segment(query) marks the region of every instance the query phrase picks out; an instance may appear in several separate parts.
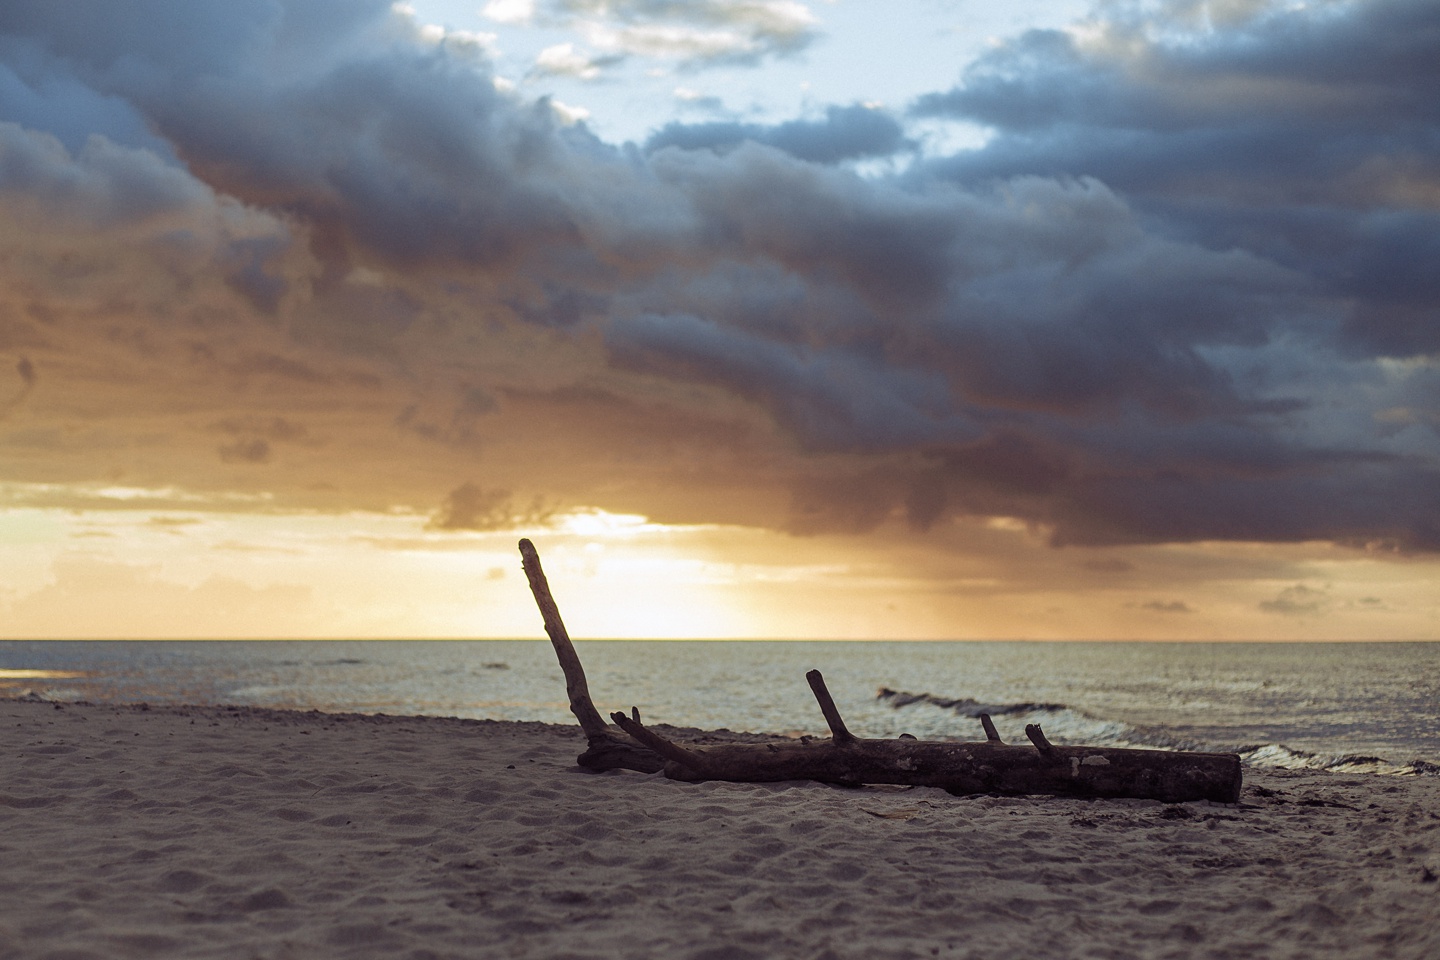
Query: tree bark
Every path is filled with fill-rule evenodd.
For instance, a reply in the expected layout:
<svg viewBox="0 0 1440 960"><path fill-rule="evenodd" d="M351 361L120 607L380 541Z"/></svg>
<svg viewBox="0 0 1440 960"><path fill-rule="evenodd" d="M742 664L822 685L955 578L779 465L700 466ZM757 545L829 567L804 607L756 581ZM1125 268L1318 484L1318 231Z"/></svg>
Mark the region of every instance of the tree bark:
<svg viewBox="0 0 1440 960"><path fill-rule="evenodd" d="M667 760L662 768L668 778L685 781L721 780L743 782L807 780L846 785L884 783L939 787L955 794L1029 795L1034 794L1090 798L1133 798L1177 802L1208 800L1224 803L1237 803L1242 779L1239 758L1233 755L1108 748L1052 746L1047 750L998 742L933 742L901 738L894 740L858 739L842 744L821 741L676 747L684 753L661 750L658 736L617 712L616 723Z"/></svg>
<svg viewBox="0 0 1440 960"><path fill-rule="evenodd" d="M1238 755L1110 748L1054 746L1036 724L1025 729L1034 746L1006 745L996 736L983 742L935 742L904 738L893 740L859 739L847 732L817 670L806 675L832 729L832 741L717 745L687 748L670 742L644 727L637 715L612 714L615 724L666 760L663 770L668 778L686 781L772 782L786 780L809 780L846 785L877 783L935 786L956 794L1030 795L1035 794L1090 798L1133 798L1177 802L1200 800L1237 803L1242 779Z"/></svg>
<svg viewBox="0 0 1440 960"><path fill-rule="evenodd" d="M590 698L581 664L560 618L531 542L520 541L525 570L566 679L571 708L587 736L590 747L576 762L592 770L627 769L664 773L673 780L755 782L806 780L845 785L876 783L933 786L955 794L1044 795L1091 798L1134 798L1176 802L1200 800L1237 803L1243 778L1238 755L1055 745L1047 740L1039 725L1026 726L1029 745L1003 744L989 716L979 717L987 739L982 742L923 742L907 736L894 740L858 739L846 727L818 669L808 672L807 680L832 733L830 742L811 740L681 746L645 727L636 708L630 714L610 714L618 730L603 723Z"/></svg>

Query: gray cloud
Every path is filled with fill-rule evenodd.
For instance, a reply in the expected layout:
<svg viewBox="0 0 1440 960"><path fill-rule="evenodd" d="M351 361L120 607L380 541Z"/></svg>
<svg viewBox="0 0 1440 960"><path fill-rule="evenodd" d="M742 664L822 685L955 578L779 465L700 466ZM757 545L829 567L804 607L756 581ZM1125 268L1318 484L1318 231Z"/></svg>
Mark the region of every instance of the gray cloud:
<svg viewBox="0 0 1440 960"><path fill-rule="evenodd" d="M1185 601L1172 600L1170 601L1148 601L1140 604L1140 608L1148 611L1165 614L1187 614L1195 612Z"/></svg>
<svg viewBox="0 0 1440 960"><path fill-rule="evenodd" d="M1440 175L1434 143L1440 110L1430 92L1440 80L1434 38L1440 26L1440 9L1426 0L1332 4L1325 12L1279 4L1256 4L1256 15L1224 29L1163 40L1169 4L1103 22L1105 44L1057 31L1034 31L1010 42L969 68L960 87L920 98L912 108L918 115L959 117L992 127L997 134L986 149L936 161L930 172L964 184L1020 175L1096 177L1159 220L1170 234L1189 237L1213 249L1239 249L1304 275L1334 301L1343 318L1345 346L1366 355L1412 356L1440 351L1440 326L1432 321L1440 300L1440 281L1433 270L1440 219L1432 200Z"/></svg>
<svg viewBox="0 0 1440 960"><path fill-rule="evenodd" d="M52 217L63 216L96 227L153 222L183 215L195 206L208 203L209 191L185 172L158 162L150 151L122 147L101 136L88 139L71 164L71 156L57 139L0 119L0 192L22 200Z"/></svg>
<svg viewBox="0 0 1440 960"><path fill-rule="evenodd" d="M1312 588L1301 583L1281 590L1274 599L1262 601L1258 604L1259 609L1284 616L1301 617L1311 617L1320 615L1330 604L1330 597L1325 591Z"/></svg>
<svg viewBox="0 0 1440 960"><path fill-rule="evenodd" d="M525 508L516 508L509 491L500 489L485 489L471 482L466 482L452 491L446 498L441 508L432 518L427 528L442 531L487 531L543 525L553 511L549 509L538 499Z"/></svg>
<svg viewBox="0 0 1440 960"><path fill-rule="evenodd" d="M814 449L874 451L976 434L974 426L951 414L944 379L917 371L886 368L872 357L848 350L811 351L732 331L692 316L649 316L616 321L609 326L610 343L616 362L628 368L715 383L760 403Z"/></svg>
<svg viewBox="0 0 1440 960"><path fill-rule="evenodd" d="M860 105L846 107L828 107L823 120L796 120L768 126L735 122L715 122L699 124L670 123L646 140L645 149L649 151L672 147L689 150L708 150L726 152L747 141L772 146L799 159L829 165L847 160L893 155L909 146L900 123L885 112Z"/></svg>
<svg viewBox="0 0 1440 960"><path fill-rule="evenodd" d="M264 464L270 462L272 454L271 444L263 438L251 438L237 441L233 443L221 445L218 449L220 459L227 463Z"/></svg>
<svg viewBox="0 0 1440 960"><path fill-rule="evenodd" d="M272 461L276 446L282 444L297 444L309 447L321 445L310 437L305 426L282 417L259 418L253 417L230 417L211 425L211 430L229 436L232 440L217 447L221 462L236 464L267 464Z"/></svg>
<svg viewBox="0 0 1440 960"><path fill-rule="evenodd" d="M33 364L28 357L22 357L15 364L15 370L21 381L19 389L0 402L0 422L21 408L34 389L38 381L38 377Z"/></svg>

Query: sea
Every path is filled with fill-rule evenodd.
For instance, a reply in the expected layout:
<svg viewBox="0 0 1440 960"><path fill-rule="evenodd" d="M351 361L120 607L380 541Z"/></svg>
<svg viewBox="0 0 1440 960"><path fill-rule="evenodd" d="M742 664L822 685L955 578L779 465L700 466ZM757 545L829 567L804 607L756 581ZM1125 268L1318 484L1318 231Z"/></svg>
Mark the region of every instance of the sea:
<svg viewBox="0 0 1440 960"><path fill-rule="evenodd" d="M576 641L592 697L602 713L638 707L645 722L714 730L825 735L826 725L805 680L806 671L819 669L849 729L860 737L983 740L979 714L990 714L1004 740L1025 743L1024 725L1039 723L1048 739L1060 744L1237 752L1247 764L1391 775L1440 776L1440 643L1304 643L670 641ZM573 723L559 662L546 640L408 641L0 641L0 696L124 704L245 705L310 711Z"/></svg>

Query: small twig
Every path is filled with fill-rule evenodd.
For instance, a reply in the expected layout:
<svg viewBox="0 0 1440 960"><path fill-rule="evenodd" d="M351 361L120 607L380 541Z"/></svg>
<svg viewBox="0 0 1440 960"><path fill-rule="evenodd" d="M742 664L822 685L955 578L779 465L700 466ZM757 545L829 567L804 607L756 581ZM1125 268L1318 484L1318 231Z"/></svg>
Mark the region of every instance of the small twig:
<svg viewBox="0 0 1440 960"><path fill-rule="evenodd" d="M806 674L806 678L818 703L832 733L833 742L838 746L855 742L859 739L848 731L824 682L822 674L817 670L811 670Z"/></svg>
<svg viewBox="0 0 1440 960"><path fill-rule="evenodd" d="M638 708L632 706L632 716L627 716L622 712L611 713L612 720L631 737L661 756L699 772L703 771L705 767L704 757L692 751L687 750L649 730L640 720Z"/></svg>
<svg viewBox="0 0 1440 960"><path fill-rule="evenodd" d="M995 743L1003 743L989 715L981 712L979 719L986 735L987 741Z"/></svg>

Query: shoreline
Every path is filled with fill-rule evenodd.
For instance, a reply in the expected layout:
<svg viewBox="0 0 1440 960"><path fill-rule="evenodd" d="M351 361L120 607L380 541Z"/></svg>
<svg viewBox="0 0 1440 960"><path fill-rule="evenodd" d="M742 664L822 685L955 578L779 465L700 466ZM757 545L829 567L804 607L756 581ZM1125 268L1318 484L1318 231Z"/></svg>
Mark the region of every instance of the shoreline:
<svg viewBox="0 0 1440 960"><path fill-rule="evenodd" d="M184 707L3 700L0 715L10 739L0 795L0 960L149 957L288 958L343 957L749 960L753 958L1068 957L1432 957L1440 951L1440 779L1247 767L1240 804L949 795L933 788L673 782L658 775L583 772L573 762L585 743L578 727L525 722L287 711L255 707Z"/></svg>

